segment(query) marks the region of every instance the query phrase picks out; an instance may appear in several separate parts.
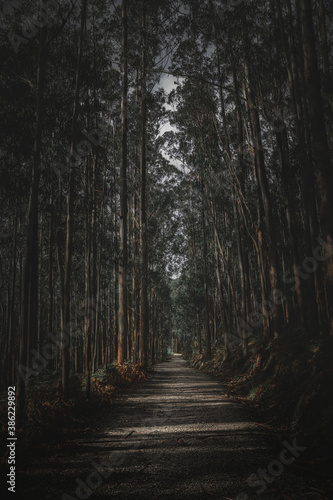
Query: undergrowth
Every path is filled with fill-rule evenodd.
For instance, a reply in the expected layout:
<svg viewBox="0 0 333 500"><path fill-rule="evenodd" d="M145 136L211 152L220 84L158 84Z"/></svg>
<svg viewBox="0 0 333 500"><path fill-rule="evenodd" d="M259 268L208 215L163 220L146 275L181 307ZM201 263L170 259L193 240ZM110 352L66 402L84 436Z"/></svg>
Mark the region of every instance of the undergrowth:
<svg viewBox="0 0 333 500"><path fill-rule="evenodd" d="M68 433L73 433L88 423L92 419L110 408L119 390L133 383L145 380L147 376L142 365L126 363L122 365L111 364L105 369L96 371L91 377L90 394L86 394L86 380L84 375L73 375L70 379L70 393L67 402L61 396L61 384L56 373L44 370L38 378L30 379L26 397L24 426L15 433L22 454L39 446L45 447L58 444ZM7 426L7 406L5 402L5 394L0 411L1 430L0 437L1 450L6 450ZM6 451L0 458L0 463L5 463L7 456Z"/></svg>
<svg viewBox="0 0 333 500"><path fill-rule="evenodd" d="M248 353L244 355L239 345L227 357L223 347L214 347L211 359L204 354L194 354L188 359L190 366L207 371L223 378L228 394L236 396L245 403L258 409L266 422L276 429L294 436L299 435L317 448L324 449L332 456L333 432L333 400L332 396L333 382L333 338L315 338L300 329L286 332L275 340L270 340L252 337L248 347Z"/></svg>

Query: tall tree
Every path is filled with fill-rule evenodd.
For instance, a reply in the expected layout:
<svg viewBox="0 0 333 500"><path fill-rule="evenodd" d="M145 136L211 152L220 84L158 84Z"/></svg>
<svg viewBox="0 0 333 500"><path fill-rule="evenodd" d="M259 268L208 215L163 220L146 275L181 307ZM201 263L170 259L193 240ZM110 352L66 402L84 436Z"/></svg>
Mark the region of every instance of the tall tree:
<svg viewBox="0 0 333 500"><path fill-rule="evenodd" d="M65 250L64 273L64 310L62 348L62 386L63 396L65 400L69 398L69 368L71 321L71 287L72 269L73 247L74 210L75 202L76 171L74 164L69 171L69 185L67 199L66 235ZM80 31L75 80L75 90L72 120L70 153L72 158L78 142L78 121L80 105L80 86L82 57L85 26L86 20L87 0L82 0L81 8Z"/></svg>
<svg viewBox="0 0 333 500"><path fill-rule="evenodd" d="M140 162L141 184L141 194L140 198L141 206L141 293L141 317L140 340L140 360L143 365L147 367L148 355L149 323L148 288L148 267L147 228L146 188L146 137L147 115L146 60L146 1L142 0L141 5L141 71L141 151Z"/></svg>
<svg viewBox="0 0 333 500"><path fill-rule="evenodd" d="M47 37L46 28L42 28L39 33L39 51L38 60L36 94L37 100L36 111L35 134L31 175L31 180L28 213L27 238L23 282L21 314L21 328L19 362L20 367L17 379L17 386L16 401L17 415L16 422L18 427L22 426L23 420L26 388L32 363L31 352L36 347L37 335L38 295L38 235L39 231L38 222L39 196L42 138L44 110L44 96L46 73L46 52L47 46L46 41Z"/></svg>
<svg viewBox="0 0 333 500"><path fill-rule="evenodd" d="M127 265L127 218L128 204L127 181L127 164L128 160L127 156L128 112L128 31L127 0L122 0L122 82L121 113L121 125L122 145L121 156L120 179L120 207L119 230L119 313L118 348L118 363L122 363L126 360L127 354L128 322L128 299L127 294L128 288Z"/></svg>
<svg viewBox="0 0 333 500"><path fill-rule="evenodd" d="M312 13L312 5L310 0L298 0L298 6L301 26L306 87L310 121L311 121L312 141L316 171L316 175L318 195L318 202L320 214L322 233L328 244L327 248L329 253L329 257L326 263L326 284L328 309L326 320L329 324L330 333L333 334L333 251L332 247L333 239L333 172L325 122L325 117L320 84L321 80L318 66L318 62Z"/></svg>

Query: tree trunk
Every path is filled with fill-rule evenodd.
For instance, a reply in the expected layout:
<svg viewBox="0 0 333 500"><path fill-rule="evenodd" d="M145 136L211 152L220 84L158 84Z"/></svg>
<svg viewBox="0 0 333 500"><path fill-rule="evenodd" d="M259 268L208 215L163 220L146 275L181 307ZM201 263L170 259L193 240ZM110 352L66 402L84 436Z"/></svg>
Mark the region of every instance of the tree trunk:
<svg viewBox="0 0 333 500"><path fill-rule="evenodd" d="M31 364L31 349L35 348L37 337L38 289L38 214L39 192L42 137L42 130L44 111L44 95L46 64L46 32L44 27L40 32L39 50L37 76L37 97L36 120L32 174L29 200L27 230L27 241L23 280L22 302L21 313L21 327L19 361L20 368L17 378L17 383L16 404L17 416L16 423L18 428L22 427L23 422L25 398L25 391L29 376L28 375Z"/></svg>
<svg viewBox="0 0 333 500"><path fill-rule="evenodd" d="M146 11L145 0L142 0L142 27L141 50L141 155L140 162L141 184L141 324L140 347L140 361L146 369L148 357L149 323L148 285L148 256L146 198L146 137L147 115L147 100L146 77Z"/></svg>
<svg viewBox="0 0 333 500"><path fill-rule="evenodd" d="M73 247L73 240L75 191L76 182L75 169L75 165L72 165L69 172L69 185L67 199L66 239L65 246L64 285L64 313L63 327L64 325L62 344L62 390L64 399L67 400L69 396L69 374L70 352L70 340L71 298L72 257ZM86 18L87 0L82 0L81 13L80 36L77 58L76 77L72 122L70 155L72 159L78 140L78 132L79 98L82 54L83 50L83 42Z"/></svg>
<svg viewBox="0 0 333 500"><path fill-rule="evenodd" d="M271 294L274 302L279 297L278 278L278 263L277 242L271 197L267 177L264 157L260 123L258 109L254 100L251 77L247 63L245 63L245 73L247 82L246 89L246 94L248 107L251 119L254 140L255 162L258 186L259 186L265 217L265 222L268 240L269 262L270 260L269 270L269 274L271 289ZM273 337L277 337L281 328L282 322L282 308L274 303L274 307L272 311L271 322L272 329L271 333Z"/></svg>
<svg viewBox="0 0 333 500"><path fill-rule="evenodd" d="M138 220L138 196L136 191L135 191L133 203L133 241L132 245L133 265L133 294L134 298L133 317L133 361L136 363L138 360L139 347L140 327L140 285L139 262L139 244L138 231L139 227Z"/></svg>
<svg viewBox="0 0 333 500"><path fill-rule="evenodd" d="M127 0L122 0L122 96L121 109L122 131L122 155L120 173L120 208L119 231L119 312L118 351L118 363L122 363L126 360L128 329L127 278L127 207L128 203L127 184L127 143L128 121L128 109L127 105L128 97L128 63L127 59L128 55L127 16Z"/></svg>
<svg viewBox="0 0 333 500"><path fill-rule="evenodd" d="M294 220L295 218L293 209L292 198L290 190L290 167L288 157L288 139L285 127L280 121L275 124L277 146L282 170L281 174L283 191L284 191L285 212L286 216L289 235L293 266L293 271L295 282L297 301L297 320L303 328L305 324L305 317L303 293L303 289L299 269L300 257L298 249L299 247L296 237L296 230Z"/></svg>
<svg viewBox="0 0 333 500"><path fill-rule="evenodd" d="M211 355L211 336L209 320L209 301L208 282L207 259L207 249L206 230L206 226L204 204L204 194L203 179L201 182L201 191L202 197L201 204L202 202L201 213L202 234L203 240L203 262L204 284L204 301L205 309L204 313L205 323L206 349L207 356L210 357Z"/></svg>
<svg viewBox="0 0 333 500"><path fill-rule="evenodd" d="M320 85L320 76L315 41L315 37L312 14L311 0L298 0L300 23L301 27L305 75L305 79L312 136L312 142L314 158L316 169L316 176L319 208L322 234L326 241L332 245L333 241L333 179L332 166L325 124L325 117ZM328 258L326 262L326 287L328 307L327 316L328 330L333 335L333 251L332 246L328 246Z"/></svg>

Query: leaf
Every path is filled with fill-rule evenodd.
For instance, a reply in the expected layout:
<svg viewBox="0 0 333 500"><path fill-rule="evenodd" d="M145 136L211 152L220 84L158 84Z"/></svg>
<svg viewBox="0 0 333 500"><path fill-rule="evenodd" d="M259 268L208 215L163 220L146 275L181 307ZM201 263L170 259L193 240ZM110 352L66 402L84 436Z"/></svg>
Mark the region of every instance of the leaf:
<svg viewBox="0 0 333 500"><path fill-rule="evenodd" d="M217 498L227 498L225 497L221 497L221 495L217 492L210 492L206 489L204 487L200 482L201 489L202 487L203 492L210 496ZM229 499L227 500L231 500L233 499Z"/></svg>
<svg viewBox="0 0 333 500"><path fill-rule="evenodd" d="M182 440L181 440L178 438L175 439L177 443L183 446L187 446L187 443Z"/></svg>

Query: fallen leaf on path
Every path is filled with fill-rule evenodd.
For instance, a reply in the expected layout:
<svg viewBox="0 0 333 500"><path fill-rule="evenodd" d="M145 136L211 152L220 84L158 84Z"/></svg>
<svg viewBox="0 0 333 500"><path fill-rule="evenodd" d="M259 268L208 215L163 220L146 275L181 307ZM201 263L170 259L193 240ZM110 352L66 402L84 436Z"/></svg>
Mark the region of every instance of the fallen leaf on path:
<svg viewBox="0 0 333 500"><path fill-rule="evenodd" d="M261 424L262 423L257 423L257 425L261 426L261 427L274 430L275 428L272 426L265 423Z"/></svg>
<svg viewBox="0 0 333 500"><path fill-rule="evenodd" d="M316 491L320 493L323 493L324 495L325 491L319 489L314 487L310 487L310 490L312 490Z"/></svg>
<svg viewBox="0 0 333 500"><path fill-rule="evenodd" d="M225 499L227 497L221 497L220 493L216 492L211 492L204 488L204 487L200 482L201 489L202 487L203 492L210 496L221 499ZM231 500L233 499L229 499L227 500Z"/></svg>
<svg viewBox="0 0 333 500"><path fill-rule="evenodd" d="M181 439L177 438L174 440L179 444L183 446L187 446L187 443Z"/></svg>

